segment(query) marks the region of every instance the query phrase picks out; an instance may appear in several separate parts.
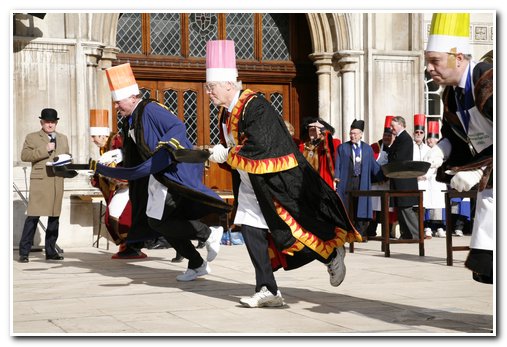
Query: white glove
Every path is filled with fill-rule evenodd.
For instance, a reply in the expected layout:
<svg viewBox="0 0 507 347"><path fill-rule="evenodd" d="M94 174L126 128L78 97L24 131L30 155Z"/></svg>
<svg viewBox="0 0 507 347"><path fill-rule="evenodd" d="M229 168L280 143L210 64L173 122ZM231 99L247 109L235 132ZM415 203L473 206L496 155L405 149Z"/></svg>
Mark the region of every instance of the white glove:
<svg viewBox="0 0 507 347"><path fill-rule="evenodd" d="M444 159L444 153L441 148L437 145L436 145L430 149L424 157L423 160L430 163L430 167L432 168L436 168L440 167L443 163Z"/></svg>
<svg viewBox="0 0 507 347"><path fill-rule="evenodd" d="M468 191L480 181L483 175L483 169L476 169L478 170L465 171L461 171L455 174L455 176L451 179L450 184L451 188L453 188L460 192L464 191Z"/></svg>
<svg viewBox="0 0 507 347"><path fill-rule="evenodd" d="M229 150L229 148L225 148L222 144L218 144L211 148L209 150L211 154L209 158L210 161L217 163L222 163L226 161L228 156Z"/></svg>
<svg viewBox="0 0 507 347"><path fill-rule="evenodd" d="M108 165L112 163L119 164L123 159L122 153L121 149L116 149L104 153L98 160L98 164L99 163L103 165Z"/></svg>

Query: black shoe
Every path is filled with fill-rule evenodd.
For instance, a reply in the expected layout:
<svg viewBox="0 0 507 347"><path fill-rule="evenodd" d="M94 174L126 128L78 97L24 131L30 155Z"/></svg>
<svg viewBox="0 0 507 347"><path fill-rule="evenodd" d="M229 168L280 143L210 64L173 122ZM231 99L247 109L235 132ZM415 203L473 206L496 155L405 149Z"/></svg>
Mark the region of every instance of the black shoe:
<svg viewBox="0 0 507 347"><path fill-rule="evenodd" d="M29 260L28 256L19 256L18 262L23 263L28 263L29 261Z"/></svg>
<svg viewBox="0 0 507 347"><path fill-rule="evenodd" d="M167 241L163 240L158 240L152 247L151 249L168 249L172 247Z"/></svg>
<svg viewBox="0 0 507 347"><path fill-rule="evenodd" d="M147 257L147 255L140 250L133 247L129 245L127 245L125 249L119 252L118 252L112 256L112 259L142 259Z"/></svg>
<svg viewBox="0 0 507 347"><path fill-rule="evenodd" d="M201 241L198 241L198 243L196 247L194 248L198 249L201 249L205 247L205 242Z"/></svg>
<svg viewBox="0 0 507 347"><path fill-rule="evenodd" d="M179 263L183 261L184 259L184 257L178 253L177 253L175 258L174 258L170 261L173 263Z"/></svg>
<svg viewBox="0 0 507 347"><path fill-rule="evenodd" d="M46 260L63 260L64 258L64 257L57 253L56 254L48 256L46 256Z"/></svg>

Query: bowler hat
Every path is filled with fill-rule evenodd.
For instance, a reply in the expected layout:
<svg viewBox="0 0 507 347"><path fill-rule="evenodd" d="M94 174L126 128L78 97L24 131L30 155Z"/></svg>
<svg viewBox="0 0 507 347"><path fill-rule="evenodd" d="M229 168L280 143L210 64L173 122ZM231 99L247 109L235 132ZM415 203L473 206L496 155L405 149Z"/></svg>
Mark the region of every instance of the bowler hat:
<svg viewBox="0 0 507 347"><path fill-rule="evenodd" d="M39 118L43 120L59 120L59 118L57 116L57 111L54 109L50 108L46 108L41 111L41 115Z"/></svg>

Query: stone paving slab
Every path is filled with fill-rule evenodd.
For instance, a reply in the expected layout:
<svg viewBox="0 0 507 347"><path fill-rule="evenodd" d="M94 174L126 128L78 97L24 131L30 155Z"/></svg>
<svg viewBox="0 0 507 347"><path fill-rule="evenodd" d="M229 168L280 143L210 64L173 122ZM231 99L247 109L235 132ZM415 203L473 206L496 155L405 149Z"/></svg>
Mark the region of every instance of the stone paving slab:
<svg viewBox="0 0 507 347"><path fill-rule="evenodd" d="M356 245L354 253L346 252L347 277L340 287L331 287L325 266L317 261L294 271L277 271L275 275L286 304L283 308L248 309L238 303L239 297L252 295L254 290L254 271L244 246L222 246L219 256L211 264L212 273L193 282L181 283L174 278L186 269L186 261L177 264L169 262L175 255L174 249L156 250L143 250L149 257L142 260L112 260L111 256L117 249L77 248L65 250L63 262L46 262L41 252L30 254L30 263L20 264L14 254L12 265L12 309L11 334L16 336L33 335L105 335L120 336L126 334L208 336L263 335L297 335L304 334L334 336L392 335L453 336L471 335L496 336L495 287L473 281L470 273L463 265L467 252L454 252L455 266L447 266L445 260L445 239L434 238L425 242L427 256L419 257L417 244L391 245L391 257L386 258L380 250L380 243L372 241ZM455 245L469 243L470 237L454 238Z"/></svg>

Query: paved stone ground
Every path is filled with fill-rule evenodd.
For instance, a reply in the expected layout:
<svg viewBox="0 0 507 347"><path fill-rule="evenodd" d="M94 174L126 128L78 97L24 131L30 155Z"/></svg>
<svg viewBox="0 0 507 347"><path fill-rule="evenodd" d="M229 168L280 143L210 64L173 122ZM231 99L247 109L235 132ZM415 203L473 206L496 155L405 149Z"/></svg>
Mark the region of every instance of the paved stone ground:
<svg viewBox="0 0 507 347"><path fill-rule="evenodd" d="M12 317L10 330L12 335L120 335L124 334L187 335L352 335L419 335L426 336L443 335L460 336L465 335L496 336L495 286L474 282L469 271L463 265L467 252L454 252L455 264L451 267L445 264L445 239L434 238L425 242L426 256L419 257L417 244L403 244L391 245L391 257L386 259L380 249L380 242L373 241L356 245L355 252L346 255L347 275L342 285L336 288L331 286L325 267L317 261L297 270L276 272L277 281L287 305L282 308L248 309L237 303L240 297L254 294L254 273L245 246L223 246L216 260L211 263L212 273L193 282L181 283L176 281L175 276L186 269L186 261L175 265L169 261L175 256L174 250L143 250L150 256L143 260L110 260L116 248L108 250L93 248L64 249L65 260L61 262L47 262L41 252L31 253L30 263L22 264L17 262L17 252L13 253L12 272ZM470 238L466 236L462 238L453 237L454 245L468 245Z"/></svg>

